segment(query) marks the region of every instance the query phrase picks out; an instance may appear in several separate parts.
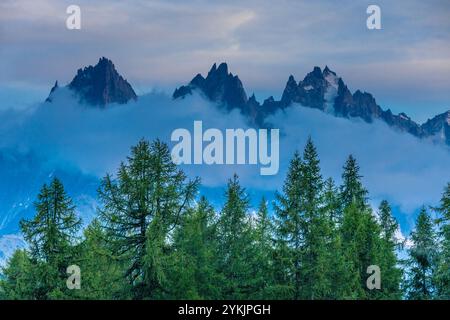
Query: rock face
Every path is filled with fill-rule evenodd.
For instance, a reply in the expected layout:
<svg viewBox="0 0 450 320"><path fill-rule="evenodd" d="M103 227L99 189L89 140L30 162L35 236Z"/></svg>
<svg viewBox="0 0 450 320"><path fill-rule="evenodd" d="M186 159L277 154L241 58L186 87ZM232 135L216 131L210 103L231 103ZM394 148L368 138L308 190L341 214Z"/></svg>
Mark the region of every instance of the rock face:
<svg viewBox="0 0 450 320"><path fill-rule="evenodd" d="M226 63L221 63L218 68L215 63L208 73L207 77L205 79L201 74L197 74L188 85L177 88L173 94L173 99L183 98L187 95L192 94L192 90L198 90L210 100L216 102L220 103L231 109L235 107L241 108L245 106L248 100L247 95L244 89L241 81L238 76L234 76L233 74L228 72L228 67Z"/></svg>
<svg viewBox="0 0 450 320"><path fill-rule="evenodd" d="M280 101L275 100L272 96L266 99L261 105L253 95L248 99L244 88L238 77L228 73L228 66L223 62L217 69L215 63L206 78L199 74L193 78L189 84L176 89L173 95L174 100L182 98L196 90L212 101L226 106L228 110L235 108L239 108L243 114L249 117L251 123L262 125L266 116L275 112L289 107L293 104L298 104L302 106L321 110L339 117L352 118L359 118L371 124L374 120L382 121L397 130L409 133L419 138L434 137L450 146L450 111L435 117L420 126L404 113L394 115L389 109L383 110L377 103L374 97L369 93L358 90L352 93L342 79L326 66L323 71L317 66L298 83L292 75L288 79Z"/></svg>
<svg viewBox="0 0 450 320"><path fill-rule="evenodd" d="M450 109L449 111L442 113L427 121L421 126L427 136L431 137L450 146Z"/></svg>
<svg viewBox="0 0 450 320"><path fill-rule="evenodd" d="M86 103L90 105L103 107L112 103L124 104L131 100L136 100L137 96L130 84L118 73L112 61L102 56L96 66L89 66L78 70L76 75L67 87L75 93L79 98L81 102ZM49 96L46 101L51 102L52 100L52 95L58 88L57 82L52 89Z"/></svg>
<svg viewBox="0 0 450 320"><path fill-rule="evenodd" d="M247 94L239 77L230 73L226 63L222 63L218 66L214 64L205 78L199 73L186 85L176 89L173 94L173 99L181 99L197 91L211 101L228 111L237 108L246 116L251 124L258 126L263 125L267 116L296 104L305 107L317 109L339 117L352 118L360 118L366 122L371 123L376 120L382 121L394 129L409 133L419 138L430 138L435 141L444 143L450 146L450 111L440 114L420 126L404 113L396 115L392 113L390 109L384 110L378 105L374 97L369 93L358 90L352 93L342 79L326 66L322 71L320 67L314 67L312 71L307 74L302 81L297 82L293 76L289 76L280 101L270 97L265 99L262 104L257 101L254 94L248 98ZM124 104L132 100L136 100L137 96L131 86L117 71L113 63L109 59L102 57L95 66L89 66L78 70L76 75L66 87L76 94L82 102L94 106L104 107L112 103ZM52 103L56 91L61 88L56 80L46 101Z"/></svg>
<svg viewBox="0 0 450 320"><path fill-rule="evenodd" d="M49 95L45 101L48 102L52 102L53 99L52 98L56 90L59 89L58 81L56 81L53 87L52 87Z"/></svg>
<svg viewBox="0 0 450 320"><path fill-rule="evenodd" d="M260 105L253 94L249 99L241 81L238 76L234 75L228 71L228 67L226 63L222 63L218 66L214 64L205 78L201 74L197 74L190 82L188 85L176 89L173 94L173 99L181 99L193 93L193 91L197 91L211 101L217 103L228 111L234 108L240 109L243 114L249 117L251 123L255 123L261 120Z"/></svg>
<svg viewBox="0 0 450 320"><path fill-rule="evenodd" d="M325 73L318 67L314 67L313 71L307 74L305 78L297 84L292 74L289 78L281 99L282 106L288 106L293 103L298 103L304 106L318 109L325 110L325 96L329 84L325 77Z"/></svg>

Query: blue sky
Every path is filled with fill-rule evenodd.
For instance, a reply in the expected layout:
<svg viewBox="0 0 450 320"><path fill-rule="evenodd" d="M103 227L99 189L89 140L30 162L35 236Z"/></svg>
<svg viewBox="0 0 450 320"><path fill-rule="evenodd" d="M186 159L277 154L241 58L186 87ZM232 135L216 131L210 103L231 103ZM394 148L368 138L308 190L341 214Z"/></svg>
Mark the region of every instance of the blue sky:
<svg viewBox="0 0 450 320"><path fill-rule="evenodd" d="M227 61L233 73L238 73L249 93L256 92L260 101L270 94L280 95L290 73L299 80L316 65L323 67L327 65L342 76L352 91L361 89L372 93L383 108L390 108L395 112L404 111L420 122L450 108L450 2L445 0L417 1L301 1L297 0L265 1L261 0L239 1L217 1L205 0L183 1L160 1L134 0L127 1L1 0L0 8L0 108L24 107L33 101L45 98L56 78L63 83L69 82L79 67L96 63L101 55L113 60L120 72L141 92L151 87L171 92L174 87L188 81L198 72L206 73L214 62ZM82 30L66 30L66 9L71 3L81 6ZM381 7L382 30L367 30L366 25L366 9L369 4L377 4Z"/></svg>

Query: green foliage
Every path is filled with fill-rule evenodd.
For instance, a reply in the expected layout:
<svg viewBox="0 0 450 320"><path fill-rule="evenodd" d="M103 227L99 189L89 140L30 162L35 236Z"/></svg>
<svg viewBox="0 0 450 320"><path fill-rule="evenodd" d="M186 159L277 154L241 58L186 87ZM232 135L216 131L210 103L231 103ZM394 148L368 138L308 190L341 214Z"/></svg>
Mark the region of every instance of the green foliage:
<svg viewBox="0 0 450 320"><path fill-rule="evenodd" d="M215 299L220 298L220 292L218 284L223 281L219 273L216 257L218 248L217 229L217 219L213 208L203 196L196 207L191 209L183 216L180 226L176 230L174 235L173 250L170 257L171 261L168 274L169 278L169 283L168 288L169 293L168 297L172 299Z"/></svg>
<svg viewBox="0 0 450 320"><path fill-rule="evenodd" d="M342 208L345 208L353 203L360 207L365 207L367 204L367 197L368 191L364 187L361 181L362 176L359 173L359 167L354 157L350 155L347 160L343 168L341 191L340 195L341 205Z"/></svg>
<svg viewBox="0 0 450 320"><path fill-rule="evenodd" d="M380 261L380 267L382 271L382 277L381 290L376 292L379 299L401 299L402 295L400 286L403 274L402 270L398 266L398 260L396 254L397 249L402 247L397 238L396 240L396 233L399 228L399 224L392 215L392 211L389 203L385 200L383 200L380 205L379 210L379 218L381 230L381 245L379 257Z"/></svg>
<svg viewBox="0 0 450 320"><path fill-rule="evenodd" d="M197 198L198 179L191 180L172 162L168 146L158 140L151 143L142 140L131 149L131 154L121 166L115 176L106 175L99 189L100 210L98 216L85 229L81 238L79 231L82 222L77 218L73 204L60 181L55 178L49 186L43 186L35 204L36 212L32 219L20 223L28 249L16 251L2 270L0 280L0 299L398 299L406 297L412 299L450 299L450 273L450 184L445 188L439 207L435 208L439 215L437 222L438 231L424 208L419 215L403 273L396 252L402 248L395 235L399 227L388 201L381 201L377 217L368 204L368 193L363 184L356 159L351 155L344 164L341 187L337 187L332 179L323 180L318 155L312 140L308 139L302 155L295 153L290 163L282 191L276 194L273 209L263 197L256 212L252 213L249 197L236 175L228 181L223 208L217 212L203 195ZM68 290L66 268L74 263L81 268L81 290ZM377 265L381 272L381 289L369 289L367 267Z"/></svg>
<svg viewBox="0 0 450 320"><path fill-rule="evenodd" d="M413 244L409 251L409 256L406 262L407 270L407 277L405 283L406 294L409 299L418 300L431 299L435 297L436 290L434 281L436 268L436 264L438 256L437 248L436 235L432 221L424 206L416 220L416 229L412 232L411 237Z"/></svg>
<svg viewBox="0 0 450 320"><path fill-rule="evenodd" d="M74 297L80 299L88 299L93 300L98 299L103 300L108 299L127 298L121 294L124 288L128 286L123 276L124 262L113 255L109 249L109 244L107 241L106 233L97 219L94 219L84 232L84 241L79 245L80 257L77 263L81 269L82 280L81 289L73 291Z"/></svg>
<svg viewBox="0 0 450 320"><path fill-rule="evenodd" d="M49 186L43 186L35 204L36 214L32 220L22 220L20 224L24 237L30 245L29 252L18 252L9 263L5 271L7 284L10 280L18 284L17 293L9 297L16 300L22 298L22 293L26 296L30 295L35 299L61 299L70 298L71 294L66 286L66 268L76 262L77 252L75 244L77 240L76 234L81 225L81 221L76 215L72 201L67 195L61 182L55 178ZM8 274L14 275L17 270L24 270L25 275L8 278ZM28 287L23 283L28 282Z"/></svg>
<svg viewBox="0 0 450 320"><path fill-rule="evenodd" d="M436 209L440 216L438 220L439 231L439 235L441 242L438 267L435 281L437 289L436 298L450 300L450 183L448 183L444 191L440 202L440 206Z"/></svg>
<svg viewBox="0 0 450 320"><path fill-rule="evenodd" d="M221 290L221 297L224 299L243 299L252 295L256 289L254 275L254 271L256 267L255 252L255 248L253 238L253 232L250 218L248 214L249 204L249 199L244 189L240 185L237 175L228 181L225 204L221 211L218 223L218 248L217 257L219 261L219 270L224 280Z"/></svg>
<svg viewBox="0 0 450 320"><path fill-rule="evenodd" d="M310 138L306 144L302 159L297 152L292 159L284 186L282 195L278 194L275 208L276 218L276 251L275 258L279 268L277 289L284 294L283 298L300 299L322 299L343 298L336 288L341 285L342 273L346 267L342 258L342 243L337 228L339 218L337 214L339 206L337 196L331 194L335 189L333 182L329 179L325 185L320 172L318 155Z"/></svg>
<svg viewBox="0 0 450 320"><path fill-rule="evenodd" d="M3 272L4 279L0 281L0 299L17 300L30 300L35 298L35 288L31 285L33 284L32 273L33 270L32 263L28 254L25 250L17 250L9 260L7 267L3 269L2 274Z"/></svg>
<svg viewBox="0 0 450 320"><path fill-rule="evenodd" d="M185 213L197 190L198 180L187 181L185 174L172 162L168 146L157 139L151 144L146 141L142 140L132 149L131 154L127 159L127 163L122 163L114 180L109 174L104 178L99 191L99 196L102 206L99 214L113 256L124 261L127 265L123 276L127 279L131 287L131 298L140 299L157 297L160 291L164 291L163 283L166 277L164 256L169 246L167 242L169 233L177 224L181 216Z"/></svg>

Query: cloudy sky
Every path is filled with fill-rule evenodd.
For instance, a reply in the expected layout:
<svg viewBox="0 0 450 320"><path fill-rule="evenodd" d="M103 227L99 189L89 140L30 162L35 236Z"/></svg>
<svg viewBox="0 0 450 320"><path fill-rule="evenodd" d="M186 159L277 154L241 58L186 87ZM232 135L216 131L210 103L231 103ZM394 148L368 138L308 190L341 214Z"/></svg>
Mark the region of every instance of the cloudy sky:
<svg viewBox="0 0 450 320"><path fill-rule="evenodd" d="M171 92L174 87L188 81L198 72L206 73L213 62L227 61L233 73L239 74L248 92L256 91L259 101L270 95L280 96L289 74L293 75L299 80L316 65L323 67L327 65L342 76L352 91L360 89L373 93L382 108L390 108L397 112L404 111L420 122L450 108L450 4L449 0L369 1L316 1L282 0L278 1L248 0L243 1L181 0L163 1L135 0L124 1L44 0L1 0L0 7L0 108L18 108L44 98L56 79L63 83L70 81L78 68L90 64L95 64L101 55L113 60L119 70L140 93L155 89ZM382 30L370 30L366 29L367 7L370 3L381 6ZM66 7L74 3L81 7L81 30L66 30Z"/></svg>

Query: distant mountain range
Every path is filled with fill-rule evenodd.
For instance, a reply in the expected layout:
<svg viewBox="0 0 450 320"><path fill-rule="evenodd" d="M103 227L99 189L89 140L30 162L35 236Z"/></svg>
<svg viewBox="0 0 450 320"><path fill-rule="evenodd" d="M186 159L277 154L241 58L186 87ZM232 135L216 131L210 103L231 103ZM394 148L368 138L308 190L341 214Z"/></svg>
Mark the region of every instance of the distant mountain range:
<svg viewBox="0 0 450 320"><path fill-rule="evenodd" d="M207 99L228 110L238 108L251 124L259 126L263 125L267 116L296 104L306 107L317 109L338 117L351 118L359 118L368 123L379 120L384 122L394 129L411 134L419 138L426 138L450 146L450 111L440 114L420 125L404 113L396 115L392 113L390 109L385 110L380 107L373 96L369 93L357 90L353 93L349 90L343 79L326 66L323 70L317 66L298 83L292 75L288 78L281 100L275 100L272 96L266 99L261 103L257 101L254 94L248 97L243 84L237 75L230 74L226 62L219 65L213 65L206 77L198 74L187 84L176 89L173 94L173 99L182 99L196 91L203 95ZM99 61L97 65L79 69L76 76L67 86L81 101L91 105L103 107L112 103L123 104L138 98L130 84L117 72L112 61L103 57ZM55 91L59 88L57 81L46 101L51 102Z"/></svg>
<svg viewBox="0 0 450 320"><path fill-rule="evenodd" d="M323 71L318 67L314 67L313 71L307 74L302 81L297 82L293 76L289 76L280 101L276 101L272 96L268 98L261 104L256 100L254 94L248 99L243 85L238 76L229 73L227 63L221 63L218 68L214 63L206 78L198 73L189 84L176 89L173 95L174 100L183 98L195 91L199 91L207 98L224 106L229 109L239 108L244 115L248 116L253 123L262 124L267 116L281 109L285 109L296 103L304 107L315 108L339 117L352 118L360 118L369 123L375 120L380 120L386 123L391 127L411 134L419 138L426 138L431 137L435 140L443 142L450 146L450 110L431 119L420 126L404 113L395 115L389 110L383 110L376 102L375 98L369 93L358 90L352 94L343 80L326 66Z"/></svg>

